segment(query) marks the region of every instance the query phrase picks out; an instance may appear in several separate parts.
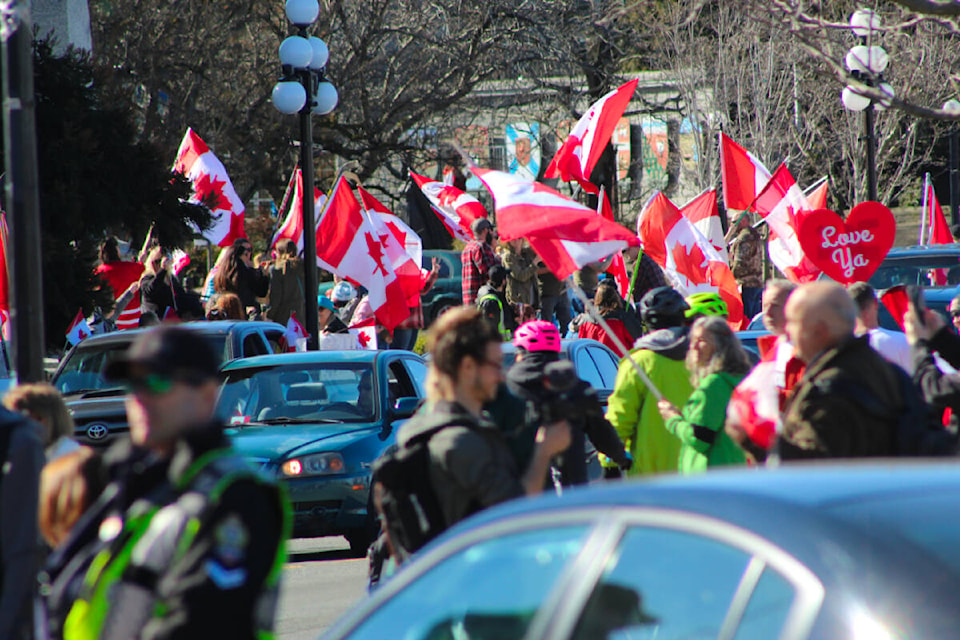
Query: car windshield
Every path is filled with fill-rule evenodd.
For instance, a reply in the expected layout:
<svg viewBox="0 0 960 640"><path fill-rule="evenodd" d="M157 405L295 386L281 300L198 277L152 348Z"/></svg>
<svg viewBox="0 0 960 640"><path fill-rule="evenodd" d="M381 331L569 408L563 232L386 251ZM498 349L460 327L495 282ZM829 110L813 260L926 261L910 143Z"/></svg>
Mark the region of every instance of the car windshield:
<svg viewBox="0 0 960 640"><path fill-rule="evenodd" d="M955 508L956 495L951 493L939 494L933 493L929 495L884 496L877 498L826 506L828 511L842 520L868 533L880 531L900 537L921 548L960 574L960 547L955 543L960 537L960 519Z"/></svg>
<svg viewBox="0 0 960 640"><path fill-rule="evenodd" d="M363 363L309 363L262 367L239 368L226 372L216 414L231 425L258 422L273 424L332 422L367 422L375 420L378 395L371 365Z"/></svg>
<svg viewBox="0 0 960 640"><path fill-rule="evenodd" d="M115 342L102 342L82 343L70 354L56 377L52 380L52 384L64 395L119 388L121 385L114 381L107 381L103 375L105 368L124 353L131 342ZM205 335L205 340L209 343L216 353L223 357L226 346L226 335Z"/></svg>
<svg viewBox="0 0 960 640"><path fill-rule="evenodd" d="M925 287L954 286L960 284L960 257L954 253L945 255L936 255L900 256L886 260L869 280L869 284L879 291L900 284L917 284Z"/></svg>

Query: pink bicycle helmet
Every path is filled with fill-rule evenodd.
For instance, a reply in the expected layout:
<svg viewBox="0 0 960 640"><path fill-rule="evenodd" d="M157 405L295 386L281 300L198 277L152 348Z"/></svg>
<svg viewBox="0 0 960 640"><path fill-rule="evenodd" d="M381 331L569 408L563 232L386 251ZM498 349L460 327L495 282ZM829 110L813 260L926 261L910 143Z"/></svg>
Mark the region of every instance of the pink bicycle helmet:
<svg viewBox="0 0 960 640"><path fill-rule="evenodd" d="M560 336L556 327L552 322L541 320L532 320L521 325L514 333L514 338L513 342L516 347L522 348L529 352L549 351L558 353L561 349Z"/></svg>

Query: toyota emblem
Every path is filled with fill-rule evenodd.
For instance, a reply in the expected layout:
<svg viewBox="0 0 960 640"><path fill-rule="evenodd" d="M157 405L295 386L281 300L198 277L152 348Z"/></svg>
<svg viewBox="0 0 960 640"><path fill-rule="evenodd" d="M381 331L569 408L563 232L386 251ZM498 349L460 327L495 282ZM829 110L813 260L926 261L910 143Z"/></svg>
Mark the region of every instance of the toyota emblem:
<svg viewBox="0 0 960 640"><path fill-rule="evenodd" d="M107 437L109 430L105 425L97 423L89 426L86 431L86 435L90 440L97 441L102 440Z"/></svg>

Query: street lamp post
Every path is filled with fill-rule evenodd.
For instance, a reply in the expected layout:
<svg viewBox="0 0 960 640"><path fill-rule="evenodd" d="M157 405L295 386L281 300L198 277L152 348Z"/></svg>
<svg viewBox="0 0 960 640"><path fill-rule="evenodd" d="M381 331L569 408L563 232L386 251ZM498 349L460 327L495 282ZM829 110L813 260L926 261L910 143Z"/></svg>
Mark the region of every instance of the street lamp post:
<svg viewBox="0 0 960 640"><path fill-rule="evenodd" d="M949 161L950 165L949 172L951 218L951 224L955 225L960 223L960 130L955 122L951 124L949 136ZM960 101L952 99L943 104L943 110L952 114L960 114Z"/></svg>
<svg viewBox="0 0 960 640"><path fill-rule="evenodd" d="M305 309L305 327L309 334L308 348L316 350L318 343L318 309L315 298L318 290L316 259L313 145L311 114L327 115L336 108L338 101L337 89L325 78L325 69L329 56L327 45L319 38L308 35L307 28L315 22L319 12L318 0L287 0L285 7L287 19L297 28L297 33L286 38L280 45L281 77L272 92L273 105L281 112L290 115L299 112L300 138L300 163L302 179L302 222L303 230Z"/></svg>
<svg viewBox="0 0 960 640"><path fill-rule="evenodd" d="M887 53L882 47L870 43L871 36L880 26L880 20L876 13L868 9L859 9L852 14L849 23L852 31L860 40L860 44L850 49L845 58L845 65L854 80L869 87L877 87L885 96L893 97L894 93L890 84L883 82L882 73L886 70L889 61ZM857 91L857 87L848 85L842 90L841 99L844 107L850 111L864 111L864 138L866 145L867 177L868 200L877 201L877 175L875 121L876 111L883 111L889 104L889 99L877 101Z"/></svg>

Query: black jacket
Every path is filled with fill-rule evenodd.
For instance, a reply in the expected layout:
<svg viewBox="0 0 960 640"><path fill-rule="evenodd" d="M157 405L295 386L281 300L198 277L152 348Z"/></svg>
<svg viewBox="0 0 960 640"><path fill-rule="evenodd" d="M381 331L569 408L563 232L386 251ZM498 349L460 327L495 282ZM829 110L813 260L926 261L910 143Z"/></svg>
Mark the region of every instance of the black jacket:
<svg viewBox="0 0 960 640"><path fill-rule="evenodd" d="M513 306L509 304L506 298L505 292L497 289L488 284L484 284L479 290L477 296L477 305L486 318L499 328L501 309L503 316L503 325L505 329L512 332L517 329L516 315ZM499 304L495 301L490 299L482 300L483 297L490 295L496 297Z"/></svg>
<svg viewBox="0 0 960 640"><path fill-rule="evenodd" d="M568 410L564 412L571 427L572 440L569 449L563 454L559 466L561 474L561 483L565 486L584 484L588 481L586 459L586 438L590 439L596 449L621 465L626 465L627 457L624 445L613 426L604 417L603 409L594 389L586 381L580 380L568 394L565 402ZM539 421L544 411L543 403L551 401L551 394L543 385L544 369L548 364L557 360L557 355L538 352L526 353L522 360L512 366L507 375L507 383L511 392L527 400L530 420Z"/></svg>
<svg viewBox="0 0 960 640"><path fill-rule="evenodd" d="M260 597L283 544L284 503L276 488L245 474L227 485L216 499L191 484L185 473L205 454L230 447L220 428L212 426L195 430L177 443L175 453L167 460L123 441L107 451L103 469L111 481L95 503L78 522L67 541L50 556L41 579L50 595L45 600L52 638L62 637L63 623L76 597L82 592L82 580L93 558L104 549L115 555L126 548L123 535L103 540L102 523L118 515L125 520L138 509L171 505L185 495L185 488L199 491L210 500L199 519L199 529L186 551L167 565L167 569L143 584L151 584L153 596L165 611L163 617L151 617L140 629L138 638L190 638L211 637L254 638L259 627L272 625L272 607L263 608ZM126 571L122 582L145 580L141 573ZM108 611L112 614L129 615L128 610ZM271 618L256 625L255 616Z"/></svg>

